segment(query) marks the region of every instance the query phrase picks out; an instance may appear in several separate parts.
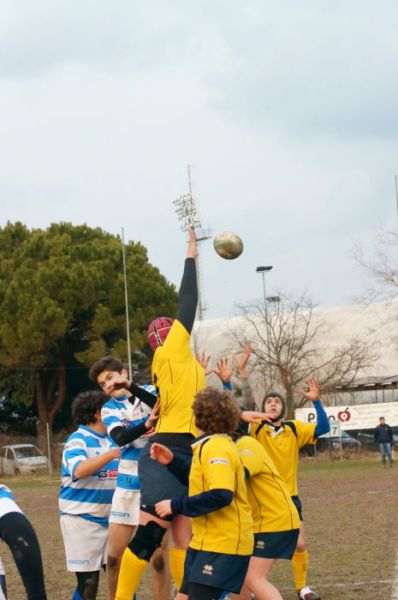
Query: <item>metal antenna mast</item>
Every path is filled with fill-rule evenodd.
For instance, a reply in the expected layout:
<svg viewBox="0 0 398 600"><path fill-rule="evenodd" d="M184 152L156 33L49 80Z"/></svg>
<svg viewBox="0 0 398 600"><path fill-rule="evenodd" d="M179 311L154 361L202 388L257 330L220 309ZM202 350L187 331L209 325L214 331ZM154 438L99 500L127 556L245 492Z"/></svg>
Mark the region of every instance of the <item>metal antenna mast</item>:
<svg viewBox="0 0 398 600"><path fill-rule="evenodd" d="M188 185L189 193L181 196L174 200L175 211L180 222L182 231L186 231L190 228L194 228L196 236L198 247L197 274L198 274L198 291L199 299L198 303L197 316L199 320L203 320L203 315L206 308L202 300L201 283L201 272L199 260L200 256L200 244L204 241L210 238L212 234L211 229L203 229L196 203L192 194L192 186L190 165L187 166L188 180Z"/></svg>

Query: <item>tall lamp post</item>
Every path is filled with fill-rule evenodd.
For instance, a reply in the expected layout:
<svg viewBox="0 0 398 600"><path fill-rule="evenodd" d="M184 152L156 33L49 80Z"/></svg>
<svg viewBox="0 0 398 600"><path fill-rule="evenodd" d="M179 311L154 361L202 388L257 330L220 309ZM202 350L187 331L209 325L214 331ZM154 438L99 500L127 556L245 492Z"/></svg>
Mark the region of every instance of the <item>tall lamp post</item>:
<svg viewBox="0 0 398 600"><path fill-rule="evenodd" d="M192 195L192 187L190 170L190 166L188 164L188 179L189 193L183 195L173 201L174 206L183 231L186 231L191 228L195 230L198 249L198 257L196 261L197 270L198 292L198 303L197 314L198 320L202 321L204 312L206 308L203 302L201 275L201 272L199 264L199 258L200 254L199 249L199 243L211 238L211 229L204 230L202 226L201 221L196 202Z"/></svg>
<svg viewBox="0 0 398 600"><path fill-rule="evenodd" d="M259 266L255 269L257 273L261 273L262 277L263 293L264 311L266 330L266 335L268 348L268 352L270 351L269 346L270 346L269 333L269 327L267 311L267 301L265 281L265 274L271 271L273 267L271 264L267 266ZM269 363L269 386L271 386L272 378L272 370L271 363Z"/></svg>
<svg viewBox="0 0 398 600"><path fill-rule="evenodd" d="M267 298L266 294L265 277L265 273L268 272L272 270L273 266L259 266L256 268L256 272L261 273L262 277L263 293L264 309L266 313L267 310Z"/></svg>

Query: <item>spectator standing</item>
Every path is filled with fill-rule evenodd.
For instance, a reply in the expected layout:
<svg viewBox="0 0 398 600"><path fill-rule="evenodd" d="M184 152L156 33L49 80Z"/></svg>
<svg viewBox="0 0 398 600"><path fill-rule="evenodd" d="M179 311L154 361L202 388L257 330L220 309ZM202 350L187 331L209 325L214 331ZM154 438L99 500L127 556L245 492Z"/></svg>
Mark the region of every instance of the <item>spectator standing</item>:
<svg viewBox="0 0 398 600"><path fill-rule="evenodd" d="M379 444L380 451L382 464L386 467L387 457L391 468L393 463L392 454L392 449L393 433L392 429L385 421L385 417L379 417L379 425L375 427L374 434L374 441Z"/></svg>

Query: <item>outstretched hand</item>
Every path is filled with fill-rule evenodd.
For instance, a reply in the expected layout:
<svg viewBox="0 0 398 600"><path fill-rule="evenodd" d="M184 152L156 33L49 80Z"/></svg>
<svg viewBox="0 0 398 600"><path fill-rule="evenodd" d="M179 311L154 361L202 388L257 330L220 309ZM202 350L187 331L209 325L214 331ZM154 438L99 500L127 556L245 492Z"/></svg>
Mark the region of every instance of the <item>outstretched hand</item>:
<svg viewBox="0 0 398 600"><path fill-rule="evenodd" d="M237 368L238 368L240 376L247 377L247 364L249 359L252 352L252 349L249 344L245 344L242 349L241 354L233 355L233 359Z"/></svg>
<svg viewBox="0 0 398 600"><path fill-rule="evenodd" d="M189 239L188 241L187 258L192 258L196 259L198 255L197 251L197 247L196 236L194 230L190 227L188 230L188 235Z"/></svg>
<svg viewBox="0 0 398 600"><path fill-rule="evenodd" d="M173 452L170 449L163 445L158 443L152 443L150 449L150 458L160 463L160 464L167 465L173 460L174 456Z"/></svg>
<svg viewBox="0 0 398 600"><path fill-rule="evenodd" d="M171 507L171 500L164 500L160 501L155 504L155 508L156 512L159 517L163 518L172 514Z"/></svg>
<svg viewBox="0 0 398 600"><path fill-rule="evenodd" d="M200 364L205 372L205 375L208 375L214 371L211 370L206 370L208 369L208 365L211 357L210 355L206 355L205 352L201 352L197 357L197 359Z"/></svg>
<svg viewBox="0 0 398 600"><path fill-rule="evenodd" d="M152 409L150 414L149 417L145 423L145 427L150 430L156 423L159 417L160 405L160 400L158 399L156 403Z"/></svg>
<svg viewBox="0 0 398 600"><path fill-rule="evenodd" d="M219 378L223 383L229 382L233 374L235 367L229 365L227 357L222 357L217 361L216 366L217 368L213 371Z"/></svg>
<svg viewBox="0 0 398 600"><path fill-rule="evenodd" d="M302 395L313 402L314 401L319 399L320 397L320 389L319 382L314 379L310 379L305 382L308 387L307 391L306 389L301 391Z"/></svg>
<svg viewBox="0 0 398 600"><path fill-rule="evenodd" d="M259 411L243 411L241 414L241 419L246 422L249 423L254 423L258 424L264 421L271 423L272 421L272 417L266 413Z"/></svg>

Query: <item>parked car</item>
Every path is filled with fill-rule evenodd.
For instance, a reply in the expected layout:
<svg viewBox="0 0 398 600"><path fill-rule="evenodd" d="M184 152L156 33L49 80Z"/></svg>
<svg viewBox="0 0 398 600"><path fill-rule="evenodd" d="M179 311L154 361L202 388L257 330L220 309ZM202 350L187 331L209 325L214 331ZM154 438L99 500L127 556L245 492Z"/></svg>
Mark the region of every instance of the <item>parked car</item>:
<svg viewBox="0 0 398 600"><path fill-rule="evenodd" d="M359 431L357 434L358 439L362 444L362 445L370 447L374 446L376 449L376 445L374 441L374 437L373 433L371 433Z"/></svg>
<svg viewBox="0 0 398 600"><path fill-rule="evenodd" d="M351 448L352 449L359 449L362 445L360 441L351 436L345 431L341 431L341 436L328 436L328 434L318 437L318 447L320 446L326 448L333 448L338 449L340 446L340 439L343 449Z"/></svg>
<svg viewBox="0 0 398 600"><path fill-rule="evenodd" d="M374 440L374 435L372 431L372 433L359 431L356 435L357 435L358 440L364 445L378 450L378 445ZM394 432L393 433L393 438L392 443L393 447L397 448L398 446L398 433Z"/></svg>
<svg viewBox="0 0 398 600"><path fill-rule="evenodd" d="M22 473L29 473L48 468L48 460L47 458L38 447L32 444L14 444L12 445L3 446L0 450L0 473L4 475L12 475Z"/></svg>

